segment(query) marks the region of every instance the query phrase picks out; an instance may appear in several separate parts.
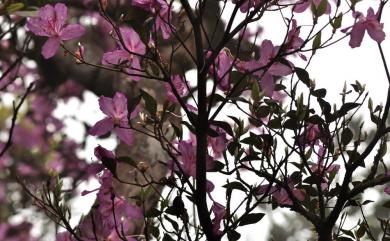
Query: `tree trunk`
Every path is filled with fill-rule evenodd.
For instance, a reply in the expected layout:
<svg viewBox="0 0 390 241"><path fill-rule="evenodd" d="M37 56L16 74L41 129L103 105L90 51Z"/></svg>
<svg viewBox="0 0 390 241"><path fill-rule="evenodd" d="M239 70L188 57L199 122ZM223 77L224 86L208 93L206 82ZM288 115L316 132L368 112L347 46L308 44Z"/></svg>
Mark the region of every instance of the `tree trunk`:
<svg viewBox="0 0 390 241"><path fill-rule="evenodd" d="M325 225L321 224L323 225L318 226L316 230L318 235L318 241L332 241L332 227L327 226L329 225Z"/></svg>

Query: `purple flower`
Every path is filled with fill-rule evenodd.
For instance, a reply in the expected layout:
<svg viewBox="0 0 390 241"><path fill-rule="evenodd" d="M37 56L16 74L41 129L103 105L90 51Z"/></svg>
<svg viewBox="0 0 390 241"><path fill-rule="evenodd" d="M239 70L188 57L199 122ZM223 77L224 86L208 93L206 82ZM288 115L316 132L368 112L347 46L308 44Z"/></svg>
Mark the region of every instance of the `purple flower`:
<svg viewBox="0 0 390 241"><path fill-rule="evenodd" d="M118 65L123 66L125 70L129 75L133 75L132 79L137 82L140 78L138 75L142 74L140 62L140 57L134 54L135 53L141 55L145 54L146 50L144 43L141 40L137 32L135 32L132 28L126 27L122 27L124 28L120 28L120 33L123 40L124 46L120 40L117 41L119 49L109 52L104 53L102 59L102 64L107 65Z"/></svg>
<svg viewBox="0 0 390 241"><path fill-rule="evenodd" d="M102 96L99 99L99 103L100 109L107 117L99 121L89 130L89 134L95 136L101 136L106 134L113 129L118 138L128 145L132 145L133 141L133 133L131 129L128 121L127 98L123 93L117 92L113 98ZM134 118L138 113L137 107L131 114L130 118Z"/></svg>
<svg viewBox="0 0 390 241"><path fill-rule="evenodd" d="M167 39L169 38L172 31L173 26L169 23L169 20L172 19L171 11L170 7L165 0L133 0L131 5L141 8L146 11L156 14L155 25L155 27L156 31L160 29L163 39Z"/></svg>
<svg viewBox="0 0 390 241"><path fill-rule="evenodd" d="M386 185L384 189L384 192L389 195L390 195L390 185Z"/></svg>
<svg viewBox="0 0 390 241"><path fill-rule="evenodd" d="M178 144L178 149L180 153L180 157L178 159L181 168L186 175L196 178L196 141L194 140L190 140L186 141L179 141ZM207 170L211 170L214 166L214 162L211 156L208 156L207 160L206 165ZM171 160L169 164L170 169L174 169L177 170L175 167L175 163ZM210 186L209 185L210 191L214 188Z"/></svg>
<svg viewBox="0 0 390 241"><path fill-rule="evenodd" d="M185 97L188 93L189 92L187 87L184 81L180 76L181 75L176 75L172 77L172 82L176 90L180 96L181 97ZM164 88L165 86L167 98L170 102L178 103L178 101L172 90L172 89L169 83L165 83Z"/></svg>
<svg viewBox="0 0 390 241"><path fill-rule="evenodd" d="M371 38L380 44L385 38L385 33L383 30L383 23L379 23L377 17L378 19L378 12L376 15L371 7L366 11L368 12L365 18L362 13L358 12L354 12L353 15L357 20L357 21L354 25L349 27L342 30L342 32L347 32L351 28L350 36L351 36L349 44L352 48L359 47L363 39L366 30Z"/></svg>
<svg viewBox="0 0 390 241"><path fill-rule="evenodd" d="M71 234L67 231L63 231L65 232L61 232L56 235L56 241L75 241L75 240Z"/></svg>
<svg viewBox="0 0 390 241"><path fill-rule="evenodd" d="M312 5L310 4L314 4L317 9L321 2L321 0L303 0L301 1L300 1L294 6L293 11L299 13L301 13L305 11ZM330 14L331 12L331 6L327 1L327 4L325 12L326 14Z"/></svg>
<svg viewBox="0 0 390 241"><path fill-rule="evenodd" d="M261 77L260 86L264 94L269 97L272 97L275 87L275 83L274 76L284 76L288 75L292 73L292 69L288 66L279 62L276 62L275 59L279 50L279 46L274 46L270 40L264 40L260 47L260 60L253 60L244 63L238 66L247 71L254 72L255 76ZM275 61L271 65L270 65L270 61ZM290 66L293 66L293 64L289 62ZM270 66L266 68L269 64Z"/></svg>
<svg viewBox="0 0 390 241"><path fill-rule="evenodd" d="M214 76L214 71L217 73L215 73L217 80L217 84L218 88L224 91L228 91L230 88L230 76L229 71L230 73L233 62L227 50L222 50L218 55L215 61L214 65L211 66L209 70L210 74L210 75Z"/></svg>
<svg viewBox="0 0 390 241"><path fill-rule="evenodd" d="M269 193L275 200L279 205L289 205L289 206L293 205L293 203L289 196L288 192L285 188L279 187L277 185L269 187L268 183L265 185L261 185L259 189L258 194L265 194L268 189L269 189ZM305 196L304 195L303 191L294 188L294 184L290 181L289 180L288 186L292 194L296 198L301 201L303 201Z"/></svg>
<svg viewBox="0 0 390 241"><path fill-rule="evenodd" d="M43 7L39 9L38 17L30 18L27 23L27 28L36 35L41 36L48 37L48 39L45 43L42 48L42 55L47 59L53 57L58 49L62 41L74 39L79 37L83 35L85 31L84 27L78 24L71 24L66 26L65 22L67 18L67 7L61 3L57 3L54 7L48 4Z"/></svg>
<svg viewBox="0 0 390 241"><path fill-rule="evenodd" d="M213 204L211 209L214 215L214 217L212 221L213 225L213 230L214 234L218 235L222 234L222 231L220 230L221 222L224 217L226 213L226 208L221 204L215 201L213 201Z"/></svg>
<svg viewBox="0 0 390 241"><path fill-rule="evenodd" d="M309 123L304 132L304 134L299 137L298 142L301 147L311 146L318 145L321 137L322 135L321 131L318 125L316 124Z"/></svg>
<svg viewBox="0 0 390 241"><path fill-rule="evenodd" d="M228 140L226 134L227 133L223 130L221 128L212 126L211 128L216 131L219 135L220 136L214 137L208 137L208 143L211 147L213 151L214 158L218 158L222 156L223 153L226 149L229 141Z"/></svg>

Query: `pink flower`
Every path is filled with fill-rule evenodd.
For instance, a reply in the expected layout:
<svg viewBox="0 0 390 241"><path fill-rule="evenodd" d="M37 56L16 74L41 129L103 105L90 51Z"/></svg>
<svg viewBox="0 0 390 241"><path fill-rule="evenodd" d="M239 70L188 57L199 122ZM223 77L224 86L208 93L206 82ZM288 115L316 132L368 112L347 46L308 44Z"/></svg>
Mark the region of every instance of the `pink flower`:
<svg viewBox="0 0 390 241"><path fill-rule="evenodd" d="M230 73L233 62L229 54L226 50L222 50L218 55L215 61L214 65L211 66L209 70L211 76L214 77L214 72L216 72L216 79L218 88L224 91L225 91L229 90L230 86Z"/></svg>
<svg viewBox="0 0 390 241"><path fill-rule="evenodd" d="M298 144L302 147L318 145L320 140L323 135L318 125L316 124L309 123L305 130L303 135L300 136L298 140Z"/></svg>
<svg viewBox="0 0 390 241"><path fill-rule="evenodd" d="M390 195L390 185L386 185L384 189L384 192L389 195Z"/></svg>
<svg viewBox="0 0 390 241"><path fill-rule="evenodd" d="M293 205L293 203L289 196L287 191L285 188L279 187L277 185L269 187L268 183L265 185L261 185L259 188L258 194L265 194L268 189L269 189L269 193L275 200L279 205L289 205L289 206ZM303 191L294 188L294 184L290 179L288 182L288 187L292 194L296 198L301 201L303 201L305 197Z"/></svg>
<svg viewBox="0 0 390 241"><path fill-rule="evenodd" d="M178 144L178 149L180 153L180 156L178 160L180 162L180 166L183 170L184 174L191 176L195 178L196 176L196 142L192 140L188 140L190 141L179 141ZM207 170L211 170L213 167L213 161L211 157L209 156L206 163L207 167ZM170 165L172 170L174 168L173 164L175 163L171 162ZM209 189L211 190L213 189L210 185Z"/></svg>
<svg viewBox="0 0 390 241"><path fill-rule="evenodd" d="M128 145L132 145L133 141L133 133L130 127L128 120L127 99L125 95L121 92L117 92L113 98L102 96L99 99L99 103L100 109L107 117L99 121L89 130L89 134L95 136L101 136L106 134L113 129L118 138ZM134 118L138 113L137 107L131 114L129 118Z"/></svg>
<svg viewBox="0 0 390 241"><path fill-rule="evenodd" d="M61 232L56 235L56 241L75 241L75 240L71 234L67 231L63 231L65 232Z"/></svg>
<svg viewBox="0 0 390 241"><path fill-rule="evenodd" d="M47 59L53 57L58 49L62 41L74 39L79 37L83 35L85 31L84 27L78 24L72 24L65 26L65 22L67 18L67 7L61 3L57 3L54 7L48 4L43 7L39 9L38 17L30 18L27 23L27 28L36 35L41 36L48 37L48 39L45 43L42 48L42 55Z"/></svg>
<svg viewBox="0 0 390 241"><path fill-rule="evenodd" d="M175 75L174 77L173 75L172 81L173 85L180 96L181 97L185 97L188 93L189 92L187 87L180 75ZM165 83L164 87L165 87L168 100L175 103L178 103L178 101L171 88L170 84L166 83Z"/></svg>
<svg viewBox="0 0 390 241"><path fill-rule="evenodd" d="M168 39L170 36L173 27L169 22L172 18L170 6L168 5L166 1L162 0L133 0L131 5L141 8L146 11L150 12L156 15L155 24L155 26L154 26L156 30L160 30L162 35L163 39Z"/></svg>
<svg viewBox="0 0 390 241"><path fill-rule="evenodd" d="M353 15L357 20L357 21L354 25L349 27L342 30L342 32L347 32L351 28L350 36L351 36L349 44L352 48L359 47L363 39L366 30L371 38L380 44L385 38L385 33L383 30L383 23L378 23L378 12L376 15L371 7L366 11L368 12L365 18L362 13L358 12L354 12Z"/></svg>
<svg viewBox="0 0 390 241"><path fill-rule="evenodd" d="M226 150L228 142L228 140L226 136L226 132L221 129L222 128L216 127L210 127L212 128L220 135L216 137L208 137L208 142L211 147L213 151L214 157L217 158L221 157L222 153Z"/></svg>
<svg viewBox="0 0 390 241"><path fill-rule="evenodd" d="M302 47L303 43L304 45L304 41L303 39L299 37L300 33L300 27L297 27L297 22L294 18L291 22L291 27L288 33L286 43L287 49L292 50L297 50ZM298 53L299 57L300 57L304 60L306 60L306 57L302 54Z"/></svg>
<svg viewBox="0 0 390 241"><path fill-rule="evenodd" d="M329 176L333 174L337 174L340 168L340 165L336 164L332 164L327 166L324 165L324 161L325 155L326 150L324 146L320 146L320 147L317 154L318 158L318 159L317 163L308 164L311 166L310 168L313 173L320 176L321 180L321 189L324 190L328 188L329 186Z"/></svg>
<svg viewBox="0 0 390 241"><path fill-rule="evenodd" d="M221 223L226 213L226 209L225 206L224 206L219 203L215 201L213 201L213 204L211 209L214 215L214 217L212 221L213 225L213 230L214 234L220 235L222 233L220 229Z"/></svg>
<svg viewBox="0 0 390 241"><path fill-rule="evenodd" d="M260 50L260 60L252 60L246 63L242 63L240 67L245 70L250 71L254 71L254 75L261 77L260 86L264 94L269 97L272 97L275 87L275 83L274 76L284 76L288 75L292 73L291 66L294 66L289 62L290 66L288 66L279 62L275 62L275 58L279 50L278 46L274 47L273 43L269 40L264 40L261 45ZM274 61L267 69L266 66L270 64L271 61Z"/></svg>
<svg viewBox="0 0 390 241"><path fill-rule="evenodd" d="M120 28L120 33L123 40L124 46L118 38L117 42L119 49L109 52L104 53L102 59L102 64L107 65L119 65L124 68L129 75L133 75L132 80L137 81L141 78L137 75L143 74L142 73L140 62L140 55L144 55L146 51L146 48L144 44L141 40L137 32L135 32L132 28L128 27Z"/></svg>
<svg viewBox="0 0 390 241"><path fill-rule="evenodd" d="M320 5L321 1L322 0L301 0L303 1L299 1L294 7L293 11L299 13L301 13L305 11L305 10L309 8L312 3L314 4L316 8ZM325 9L325 14L330 14L331 12L331 6L328 1L327 3L326 10Z"/></svg>

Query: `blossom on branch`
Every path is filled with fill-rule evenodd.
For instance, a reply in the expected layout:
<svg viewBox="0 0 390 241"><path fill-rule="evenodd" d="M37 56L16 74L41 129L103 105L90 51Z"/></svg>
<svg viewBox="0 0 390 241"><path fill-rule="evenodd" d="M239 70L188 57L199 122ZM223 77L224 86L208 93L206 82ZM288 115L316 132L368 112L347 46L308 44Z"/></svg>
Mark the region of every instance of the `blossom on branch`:
<svg viewBox="0 0 390 241"><path fill-rule="evenodd" d="M100 109L107 117L99 121L89 130L89 134L95 136L101 136L106 134L113 129L118 138L128 145L132 145L133 141L133 133L130 127L128 118L127 99L125 95L121 92L117 92L113 98L102 96L99 99L99 103ZM130 119L135 118L138 114L138 110L136 107L130 115Z"/></svg>
<svg viewBox="0 0 390 241"><path fill-rule="evenodd" d="M180 75L176 75L171 78L172 83L180 97L185 97L189 92L188 88L185 82L183 82L187 80L183 80ZM166 91L166 95L168 100L174 103L178 103L178 101L169 83L165 83L164 86Z"/></svg>
<svg viewBox="0 0 390 241"><path fill-rule="evenodd" d="M131 76L134 81L138 81L140 79L139 75L143 73L141 69L140 59L141 59L139 55L144 55L146 51L145 45L140 38L137 32L135 32L132 28L128 27L122 27L119 32L121 36L117 36L117 41L118 49L116 50L104 53L102 59L102 64L107 65L116 65L123 66L127 74Z"/></svg>
<svg viewBox="0 0 390 241"><path fill-rule="evenodd" d="M224 91L228 91L230 88L230 74L232 67L233 63L232 59L228 50L225 49L220 52L215 60L214 64L210 66L209 72L212 78L215 76L215 80L217 83L217 87L220 89ZM211 52L209 52L208 55L211 55Z"/></svg>
<svg viewBox="0 0 390 241"><path fill-rule="evenodd" d="M365 16L360 12L354 12L353 15L357 22L353 25L349 27L342 30L343 33L347 32L351 27L350 36L350 40L349 45L353 48L360 46L366 31L371 38L380 44L385 38L385 32L383 31L384 23L379 23L378 18L378 12L375 14L373 9L370 7L367 11L367 15Z"/></svg>
<svg viewBox="0 0 390 241"><path fill-rule="evenodd" d="M254 76L260 77L260 86L264 94L269 97L272 97L275 87L275 81L274 77L286 76L292 73L292 68L293 64L286 60L287 63L283 63L277 61L277 57L280 47L273 45L272 41L268 40L264 40L260 47L260 60L251 60L247 62L241 64L240 68L246 71L252 72ZM287 65L288 62L290 66Z"/></svg>
<svg viewBox="0 0 390 241"><path fill-rule="evenodd" d="M78 38L84 34L85 30L83 26L76 24L64 25L67 18L67 7L61 3L57 3L54 7L48 4L39 9L38 17L30 18L27 22L27 28L37 36L43 36L48 38L42 48L42 54L44 58L48 59L54 56L60 45L62 41L70 40Z"/></svg>
<svg viewBox="0 0 390 241"><path fill-rule="evenodd" d="M148 12L150 12L156 15L155 21L155 25L154 27L156 31L160 29L163 39L167 39L171 36L173 26L169 23L172 17L171 12L171 8L167 3L166 1L162 0L133 0L132 5L140 8Z"/></svg>

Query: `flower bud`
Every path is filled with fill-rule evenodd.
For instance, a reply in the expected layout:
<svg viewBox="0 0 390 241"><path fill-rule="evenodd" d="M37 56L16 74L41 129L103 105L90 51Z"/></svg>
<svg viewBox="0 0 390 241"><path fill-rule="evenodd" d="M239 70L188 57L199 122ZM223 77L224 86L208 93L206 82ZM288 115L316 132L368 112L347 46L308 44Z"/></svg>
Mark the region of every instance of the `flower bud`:
<svg viewBox="0 0 390 241"><path fill-rule="evenodd" d="M137 169L141 172L143 173L146 172L149 167L148 163L143 161L139 162L137 165Z"/></svg>

